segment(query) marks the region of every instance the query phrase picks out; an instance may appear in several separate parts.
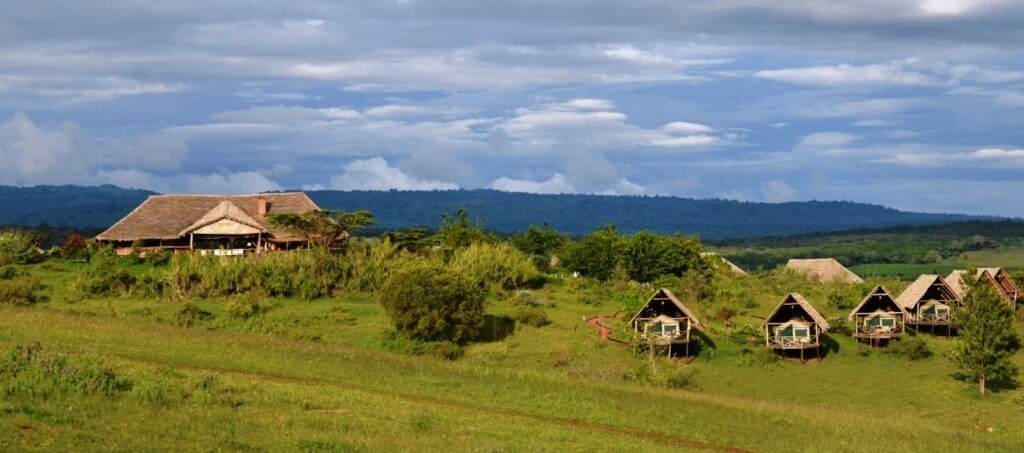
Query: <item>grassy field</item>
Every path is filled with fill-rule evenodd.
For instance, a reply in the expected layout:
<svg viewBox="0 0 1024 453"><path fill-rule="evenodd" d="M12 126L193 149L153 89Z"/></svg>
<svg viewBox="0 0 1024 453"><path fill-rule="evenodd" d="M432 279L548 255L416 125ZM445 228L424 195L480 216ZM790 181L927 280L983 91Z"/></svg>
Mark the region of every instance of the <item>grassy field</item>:
<svg viewBox="0 0 1024 453"><path fill-rule="evenodd" d="M957 341L927 336L934 357L913 361L854 343L848 336L832 333L830 350L821 362L778 361L747 340L747 325L756 328L787 291L800 291L829 318L843 316L875 282L899 291L905 283L880 278L852 287L808 284L781 273L742 279L723 277L713 298L688 303L707 327L709 343L692 362L654 361L654 365L675 377L668 386L648 383L638 376L651 372L649 358L600 339L583 317L613 313L651 294L631 286L551 279L532 295L544 300L552 323L539 329L509 322L510 300L493 295L488 303L489 321L481 341L467 347L464 356L455 361L389 352L387 319L373 294L352 294L310 301L283 299L259 300L267 311L245 320L227 314L228 299L192 301L210 317L182 320L182 301L128 298L83 299L66 290L74 264L43 264L28 269L48 286L48 300L29 307L0 306L0 370L20 364L18 377L0 386L0 450L87 450L358 451L397 450L514 451L529 450L618 451L742 450L857 451L882 448L906 451L1020 451L1024 445L1019 419L1024 410L1024 390L1008 389L980 397L973 386L953 379L954 365L945 357ZM117 389L99 392L80 382L128 382ZM722 307L736 311L730 328L723 322ZM622 317L605 319L624 337ZM36 343L40 347L28 361L24 346ZM53 365L67 359L71 367Z"/></svg>
<svg viewBox="0 0 1024 453"><path fill-rule="evenodd" d="M1024 270L1024 250L1012 249L1014 250L987 250L967 253L963 256L927 264L865 264L852 266L851 270L861 276L884 277L894 277L907 280L911 280L922 274L940 274L944 276L956 269L965 269L970 266L979 267L1002 267L1012 273Z"/></svg>

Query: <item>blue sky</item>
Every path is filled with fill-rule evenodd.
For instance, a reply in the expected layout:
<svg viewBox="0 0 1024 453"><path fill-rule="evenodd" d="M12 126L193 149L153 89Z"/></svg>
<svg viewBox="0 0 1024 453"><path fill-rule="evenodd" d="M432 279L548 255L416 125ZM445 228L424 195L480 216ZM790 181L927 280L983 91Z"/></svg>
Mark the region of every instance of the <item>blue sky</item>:
<svg viewBox="0 0 1024 453"><path fill-rule="evenodd" d="M393 189L493 188L507 191L671 195L775 202L818 199L863 201L907 210L1024 216L1024 17L1024 2L1005 0L880 0L763 2L759 0L629 1L588 0L491 2L467 1L219 1L212 5L180 1L0 1L0 184L111 184L170 192L238 193L298 188Z"/></svg>

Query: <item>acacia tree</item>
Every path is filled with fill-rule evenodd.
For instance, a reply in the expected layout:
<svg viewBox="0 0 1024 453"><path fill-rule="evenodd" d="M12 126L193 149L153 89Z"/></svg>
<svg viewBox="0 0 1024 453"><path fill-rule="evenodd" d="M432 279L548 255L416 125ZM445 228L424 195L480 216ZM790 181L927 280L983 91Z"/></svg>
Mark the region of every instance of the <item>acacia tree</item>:
<svg viewBox="0 0 1024 453"><path fill-rule="evenodd" d="M375 224L375 219L371 211L365 210L350 212L338 210L315 210L303 214L287 213L269 214L267 219L270 224L282 228L300 235L307 240L311 247L318 247L326 249L333 243L355 228Z"/></svg>
<svg viewBox="0 0 1024 453"><path fill-rule="evenodd" d="M1007 303L987 284L978 277L965 277L963 279L967 290L963 306L954 310L955 321L961 342L959 348L953 353L952 358L959 368L958 376L963 379L977 382L982 395L986 394L986 383L1008 384L1013 381L1019 371L1009 358L1021 347L1013 327L1013 315ZM973 271L967 275L975 275Z"/></svg>

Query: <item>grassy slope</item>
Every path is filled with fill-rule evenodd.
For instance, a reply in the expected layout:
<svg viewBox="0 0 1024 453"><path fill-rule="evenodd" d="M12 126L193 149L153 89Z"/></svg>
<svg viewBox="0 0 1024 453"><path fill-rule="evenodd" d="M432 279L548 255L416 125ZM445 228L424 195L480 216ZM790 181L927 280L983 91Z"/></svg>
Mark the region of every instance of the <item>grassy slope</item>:
<svg viewBox="0 0 1024 453"><path fill-rule="evenodd" d="M0 449L211 449L244 450L255 445L267 450L487 449L652 450L702 449L718 445L757 450L792 449L795 439L804 439L807 449L860 450L898 444L901 450L1020 450L1024 437L1017 427L1024 391L1014 389L979 398L972 387L949 378L954 368L941 354L952 349L954 340L929 339L939 356L916 362L861 349L845 336L833 335L839 349L820 363L749 366L742 359L742 346L730 341L714 310L722 301L692 307L708 325L717 346L686 367L693 377L687 391L649 387L621 379L638 364L629 351L599 340L582 316L616 311L608 295L634 293L631 289L554 284L537 295L556 305L548 310L554 324L541 328L520 327L508 337L471 346L459 362L395 355L379 349L388 324L376 301L366 295L308 302L280 300L260 320L238 321L224 316L224 301L201 301L197 303L217 317L191 330L169 324L180 304L155 300L77 300L63 293L60 283L68 274L48 271L41 275L55 288L50 301L32 308L0 308L0 346L40 339L46 348L76 356L99 357L136 382L136 390L112 399L89 397L46 403L27 411L15 401L5 401L0 416ZM735 323L756 325L780 298L783 287L799 290L830 315L840 314L822 302L833 288L776 283L765 277L759 291L737 290L746 303ZM176 395L205 376L215 376L234 395L237 405L207 404L184 398L152 399L153 390ZM494 299L488 311L500 316L508 303ZM995 428L993 433L978 432L975 422ZM584 300L605 301L599 306L582 304Z"/></svg>

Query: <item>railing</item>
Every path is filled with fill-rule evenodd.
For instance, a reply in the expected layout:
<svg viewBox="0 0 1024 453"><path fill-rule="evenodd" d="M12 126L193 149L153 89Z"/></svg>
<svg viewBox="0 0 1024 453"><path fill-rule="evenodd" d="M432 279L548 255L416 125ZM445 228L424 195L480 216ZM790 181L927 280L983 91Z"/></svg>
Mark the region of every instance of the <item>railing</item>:
<svg viewBox="0 0 1024 453"><path fill-rule="evenodd" d="M949 314L931 314L927 315L918 316L912 323L919 325L946 325L950 324L952 320L952 316Z"/></svg>
<svg viewBox="0 0 1024 453"><path fill-rule="evenodd" d="M872 326L862 325L857 327L855 335L859 337L873 337L884 338L902 335L904 331L903 325L891 326Z"/></svg>
<svg viewBox="0 0 1024 453"><path fill-rule="evenodd" d="M784 337L770 336L768 340L768 347L786 349L800 349L816 347L819 345L819 335L814 334L804 337Z"/></svg>
<svg viewBox="0 0 1024 453"><path fill-rule="evenodd" d="M663 333L657 334L651 334L647 332L641 332L640 335L642 340L652 342L656 344L681 343L689 342L689 333L684 330L668 334Z"/></svg>

